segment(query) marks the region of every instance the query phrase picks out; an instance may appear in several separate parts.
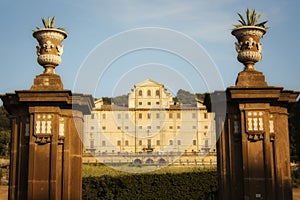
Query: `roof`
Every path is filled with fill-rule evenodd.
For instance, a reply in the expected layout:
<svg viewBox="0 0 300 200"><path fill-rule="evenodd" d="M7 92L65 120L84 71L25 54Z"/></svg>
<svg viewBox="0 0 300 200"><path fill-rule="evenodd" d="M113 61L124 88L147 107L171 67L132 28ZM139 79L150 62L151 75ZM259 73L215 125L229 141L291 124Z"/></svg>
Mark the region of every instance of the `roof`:
<svg viewBox="0 0 300 200"><path fill-rule="evenodd" d="M143 81L136 84L135 83L135 87L152 86L163 86L163 85L157 82L152 80L153 79L147 79Z"/></svg>

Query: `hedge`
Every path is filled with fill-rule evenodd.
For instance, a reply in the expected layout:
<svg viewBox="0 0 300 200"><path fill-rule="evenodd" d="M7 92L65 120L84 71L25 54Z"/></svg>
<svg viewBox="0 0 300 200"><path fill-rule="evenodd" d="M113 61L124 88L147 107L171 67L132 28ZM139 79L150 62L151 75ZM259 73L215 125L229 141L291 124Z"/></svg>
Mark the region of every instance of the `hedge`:
<svg viewBox="0 0 300 200"><path fill-rule="evenodd" d="M115 199L113 200L122 199L141 199L145 200L150 199L173 199L171 200L180 199L216 199L217 183L217 172L213 170L209 171L197 172L191 172L176 174L171 173L163 174L138 174L126 175L115 177L107 175L96 177L83 177L83 194L82 199Z"/></svg>

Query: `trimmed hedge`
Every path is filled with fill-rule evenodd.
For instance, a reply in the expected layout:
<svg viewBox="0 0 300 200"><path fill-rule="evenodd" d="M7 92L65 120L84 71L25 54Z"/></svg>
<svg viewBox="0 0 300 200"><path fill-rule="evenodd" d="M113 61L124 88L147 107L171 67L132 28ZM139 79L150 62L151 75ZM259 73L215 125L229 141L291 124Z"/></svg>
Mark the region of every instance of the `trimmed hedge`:
<svg viewBox="0 0 300 200"><path fill-rule="evenodd" d="M176 174L172 173L160 174L137 174L114 177L108 175L97 177L83 177L83 194L82 199L130 199L141 199L145 200L150 199L202 199L216 199L217 183L217 172L213 170L209 171L197 172L191 172Z"/></svg>

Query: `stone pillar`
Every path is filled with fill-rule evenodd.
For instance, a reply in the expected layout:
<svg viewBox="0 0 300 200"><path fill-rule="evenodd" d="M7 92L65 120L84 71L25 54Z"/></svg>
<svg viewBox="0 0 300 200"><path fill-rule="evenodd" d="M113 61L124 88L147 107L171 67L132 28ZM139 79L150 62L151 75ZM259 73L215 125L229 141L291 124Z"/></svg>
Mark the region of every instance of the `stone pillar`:
<svg viewBox="0 0 300 200"><path fill-rule="evenodd" d="M252 31L247 39L250 40L241 42L237 46L239 54L239 60L243 63L245 67L243 71L239 73L235 86L229 87L223 92L215 92L211 94L207 94L205 98L205 104L210 112L213 108L222 105L222 100L226 108L226 115L216 109L216 122L219 127L220 133L217 145L217 156L219 180L218 195L221 200L241 199L266 199L271 200L292 199L292 190L290 168L289 135L288 130L288 109L291 104L295 102L299 93L289 90L285 90L281 87L268 86L263 73L256 70L254 65L259 59L253 61L252 50L252 46L259 46L259 52L253 53L260 59L261 44L255 43L251 38ZM251 45L242 47L242 44Z"/></svg>
<svg viewBox="0 0 300 200"><path fill-rule="evenodd" d="M267 86L258 80L251 82L258 85L249 87L241 84L227 88L226 92L216 92L207 96L205 100L205 105L211 105L211 100L221 94L225 94L227 98L226 103L227 109L226 116L222 116L222 113L216 113L216 121L221 130L221 133L217 143L218 170L219 176L219 199L292 199L292 190L290 168L289 135L288 134L288 111L289 105L295 102L298 95L297 92L285 90L281 87ZM254 72L246 72L248 77L253 80L262 78L262 74ZM241 78L239 74L238 80Z"/></svg>
<svg viewBox="0 0 300 200"><path fill-rule="evenodd" d="M59 76L54 73L54 67L51 67L48 62L47 68L50 66L51 70L45 70L43 74L39 75L35 78L34 83L30 90L21 90L6 94L0 96L6 109L9 113L12 125L11 142L11 159L9 189L9 199L81 199L82 183L81 169L82 165L82 143L81 139L83 123L83 114L89 114L91 109L94 105L91 95L75 94L68 90L63 89L62 82Z"/></svg>

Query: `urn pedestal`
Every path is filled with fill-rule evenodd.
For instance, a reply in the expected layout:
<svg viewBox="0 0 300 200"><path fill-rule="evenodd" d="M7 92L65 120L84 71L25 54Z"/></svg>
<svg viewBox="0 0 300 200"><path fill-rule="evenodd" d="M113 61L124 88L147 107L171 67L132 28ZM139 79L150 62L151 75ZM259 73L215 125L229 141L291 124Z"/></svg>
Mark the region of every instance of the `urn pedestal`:
<svg viewBox="0 0 300 200"><path fill-rule="evenodd" d="M296 102L299 92L285 90L281 87L269 86L265 80L263 73L256 70L254 64L262 58L260 38L267 32L264 28L249 26L233 29L232 34L237 37L236 49L238 53L238 61L244 64L244 70L239 73L235 85L222 92L216 92L206 95L204 102L209 112L215 107L226 105L226 113L219 112L215 112L216 129L221 131L217 133L218 138L217 145L218 185L218 198L223 200L240 199L264 199L273 200L292 199L292 189L290 167L290 157L288 123L288 112L291 105Z"/></svg>
<svg viewBox="0 0 300 200"><path fill-rule="evenodd" d="M64 90L62 82L59 75L55 74L54 69L60 64L63 51L63 47L60 43L68 36L65 32L58 29L46 28L34 31L33 36L38 40L39 44L37 47L38 63L44 67L44 72L36 77L30 90L19 90L12 93L8 93L0 96L3 102L4 107L8 111L12 126L11 137L10 169L9 192L9 199L14 200L35 199L39 200L78 199L82 199L82 178L81 174L82 166L82 145L83 115L89 114L94 104L93 99L91 95L75 94L68 90Z"/></svg>

